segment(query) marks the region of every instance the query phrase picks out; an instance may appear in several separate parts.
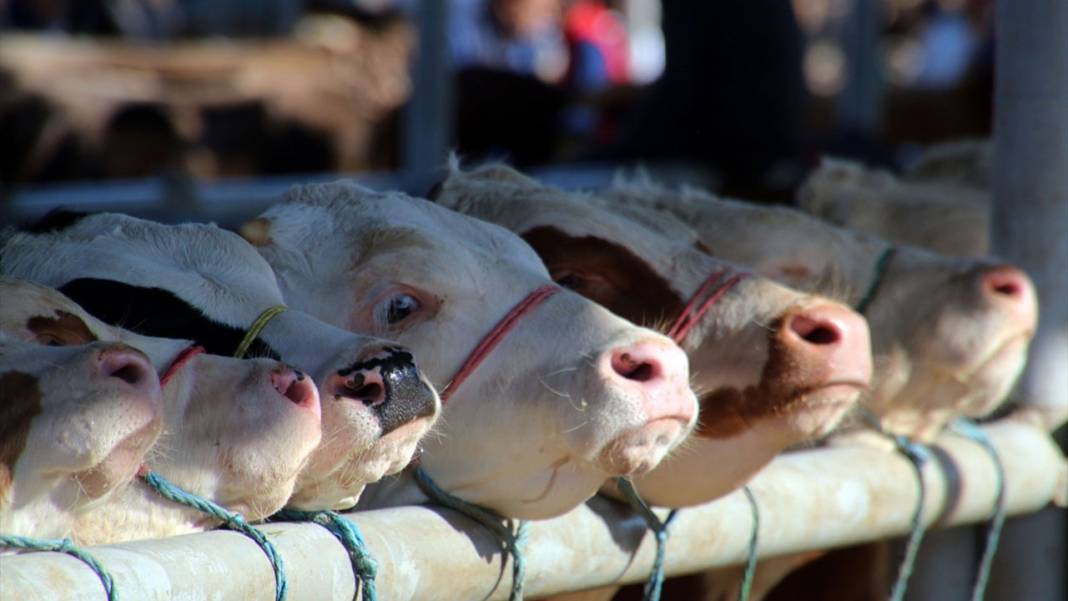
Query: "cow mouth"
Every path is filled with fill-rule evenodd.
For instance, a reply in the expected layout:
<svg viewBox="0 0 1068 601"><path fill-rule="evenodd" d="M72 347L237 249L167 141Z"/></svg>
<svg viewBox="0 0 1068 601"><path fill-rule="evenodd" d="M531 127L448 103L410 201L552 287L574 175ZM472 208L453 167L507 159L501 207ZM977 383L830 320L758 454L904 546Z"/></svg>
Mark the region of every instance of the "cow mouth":
<svg viewBox="0 0 1068 601"><path fill-rule="evenodd" d="M691 415L672 415L654 418L639 427L630 429L618 435L601 449L597 454L596 463L601 470L611 477L641 475L655 468L664 457L689 433L693 420Z"/></svg>
<svg viewBox="0 0 1068 601"><path fill-rule="evenodd" d="M1006 336L1000 342L990 345L989 350L985 353L970 367L955 373L952 378L962 384L968 385L976 380L982 380L991 367L1020 355L1026 348L1033 335L1032 331L1028 330Z"/></svg>
<svg viewBox="0 0 1068 601"><path fill-rule="evenodd" d="M120 486L134 477L146 454L158 438L161 431L161 421L157 417L152 420L117 443L101 461L91 468L77 473L74 477L89 498L96 499Z"/></svg>

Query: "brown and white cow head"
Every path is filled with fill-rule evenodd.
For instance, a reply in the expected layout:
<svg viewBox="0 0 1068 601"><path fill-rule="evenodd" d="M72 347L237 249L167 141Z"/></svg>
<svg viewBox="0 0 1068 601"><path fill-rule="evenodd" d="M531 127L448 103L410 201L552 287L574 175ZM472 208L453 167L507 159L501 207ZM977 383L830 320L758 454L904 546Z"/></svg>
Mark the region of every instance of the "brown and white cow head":
<svg viewBox="0 0 1068 601"><path fill-rule="evenodd" d="M214 354L231 355L249 327L267 308L285 304L270 266L237 235L207 224L164 225L122 215L96 214L56 225L52 231L13 234L0 251L3 273L54 286L102 321L132 328L147 336L192 339ZM323 440L301 475L293 501L296 506L307 509L348 507L355 503L365 484L407 466L417 443L436 418L439 408L437 395L416 368L410 352L393 343L338 329L299 311L288 310L270 320L252 344L250 354L281 359L311 375L318 385L322 406Z"/></svg>
<svg viewBox="0 0 1068 601"><path fill-rule="evenodd" d="M824 159L819 169L813 172L798 190L797 201L802 209L834 224L868 233L894 242L922 247L948 256L975 257L987 255L990 249L989 229L991 205L989 191L953 180L918 179L914 181L903 180L885 171L870 169L850 161Z"/></svg>
<svg viewBox="0 0 1068 601"><path fill-rule="evenodd" d="M697 439L651 474L637 481L642 493L655 503L677 505L703 502L734 489L785 447L818 438L830 430L856 401L870 375L870 352L864 320L838 303L801 294L760 277L746 277L724 292L682 343L692 363L696 386L703 391ZM674 320L707 279L718 273L738 273L738 268L709 256L690 229L668 218L645 220L605 209L592 197L544 186L505 166L486 166L464 174L455 167L437 191L437 201L458 211L502 225L522 236L540 254L553 278L624 317L648 326L660 327Z"/></svg>
<svg viewBox="0 0 1068 601"><path fill-rule="evenodd" d="M302 186L242 230L274 268L289 303L343 328L395 338L420 350L420 363L434 382L449 393L441 430L424 442L421 464L444 489L509 516L536 519L561 514L593 495L606 478L648 472L691 431L697 411L685 355L672 341L652 331L634 326L570 291L561 290L524 315L466 381L448 386L483 338L532 292L553 285L541 261L527 244L504 229L398 193L376 193L351 183ZM401 482L392 487L379 487L377 505L412 501L410 483Z"/></svg>
<svg viewBox="0 0 1068 601"><path fill-rule="evenodd" d="M133 478L143 458L159 436L161 404L157 375L143 353L121 343L98 343L59 348L31 344L0 332L0 529L1 533L43 537L67 536L77 515L104 501ZM5 294L3 307L10 302Z"/></svg>
<svg viewBox="0 0 1068 601"><path fill-rule="evenodd" d="M292 493L298 476L321 437L319 396L311 379L276 361L265 359L241 360L210 354L186 354L190 341L147 337L101 322L57 291L33 283L0 277L0 294L6 300L0 310L0 333L44 345L80 345L103 341L118 341L144 351L158 373L167 375L162 387L162 435L143 463L182 488L243 514L249 520L263 519L284 506ZM84 516L77 524L75 535L84 542L97 543L134 538L175 534L214 524L202 514L163 499L142 484L136 484Z"/></svg>
<svg viewBox="0 0 1068 601"><path fill-rule="evenodd" d="M991 411L1004 398L1021 371L1037 319L1035 293L1030 279L1016 268L983 259L950 258L907 246L895 246L863 233L838 228L797 211L721 199L697 190L672 191L649 184L619 186L604 194L619 203L668 210L696 228L718 256L752 266L755 270L799 289L828 295L855 306L870 296L865 312L871 328L875 367L871 396L865 402L891 431L927 439L937 433L952 415L981 416Z"/></svg>

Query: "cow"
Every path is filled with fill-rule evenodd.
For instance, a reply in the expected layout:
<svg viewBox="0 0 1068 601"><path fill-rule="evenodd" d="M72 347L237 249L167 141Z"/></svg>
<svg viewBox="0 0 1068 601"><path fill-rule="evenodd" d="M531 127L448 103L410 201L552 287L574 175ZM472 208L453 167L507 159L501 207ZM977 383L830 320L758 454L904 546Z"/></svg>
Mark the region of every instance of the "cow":
<svg viewBox="0 0 1068 601"><path fill-rule="evenodd" d="M0 271L57 288L96 317L150 336L191 339L213 354L233 355L251 324L264 322L265 310L285 305L270 266L237 235L208 224L165 225L117 214L57 215L37 225L37 231L0 234ZM435 421L440 405L436 394L414 364L410 351L393 343L332 327L298 310L285 310L265 323L250 345L252 355L281 359L311 375L317 385L322 404L323 440L301 473L290 505L302 509L347 508L355 503L365 484L407 466L418 442Z"/></svg>
<svg viewBox="0 0 1068 601"><path fill-rule="evenodd" d="M103 502L134 477L142 459L160 435L161 397L157 374L143 353L122 343L100 342L60 348L32 344L0 332L0 534L40 537L67 537L80 514Z"/></svg>
<svg viewBox="0 0 1068 601"><path fill-rule="evenodd" d="M284 506L294 490L298 475L321 438L321 414L319 394L310 378L277 361L266 359L241 359L191 352L192 341L146 337L99 321L56 290L28 282L0 277L0 294L5 299L0 311L0 331L28 342L58 346L91 344L97 342L120 342L144 352L161 378L163 404L161 437L143 464L182 488L234 511L252 521L264 519ZM72 535L82 543L97 544L137 538L173 535L204 529L218 523L200 512L162 498L143 483L136 483L78 517Z"/></svg>
<svg viewBox="0 0 1068 601"><path fill-rule="evenodd" d="M979 257L989 254L991 203L989 189L973 186L970 178L983 176L962 174L943 179L934 175L942 169L949 171L959 170L942 162L939 168L933 158L927 167L918 166L912 179L900 178L886 171L871 169L850 161L825 158L820 166L800 186L797 193L797 203L800 208L836 225L859 230L899 243L922 247L944 255L960 257Z"/></svg>
<svg viewBox="0 0 1068 601"><path fill-rule="evenodd" d="M638 211L667 210L695 228L715 255L749 265L758 272L802 290L821 293L853 305L866 304L865 314L872 331L875 371L870 395L864 402L888 431L928 442L956 415L978 417L990 413L1007 395L1023 367L1037 320L1035 288L1026 274L1012 266L986 259L951 258L830 225L794 209L767 207L717 197L696 189L673 190L641 181L620 184L602 193L603 200Z"/></svg>
<svg viewBox="0 0 1068 601"><path fill-rule="evenodd" d="M635 480L641 494L652 503L676 507L706 502L739 487L783 449L819 438L836 425L867 386L871 370L867 325L859 315L832 301L802 294L759 277L744 277L739 268L709 256L685 225L676 224L682 231L667 231L667 220L646 224L617 215L585 201L585 195L545 186L503 165L490 165L462 173L454 162L446 179L433 194L439 204L506 227L524 238L543 259L552 278L629 320L660 328L686 311L688 297L712 306L687 334L676 337L689 356L700 397L700 420L695 439L659 468ZM707 297L701 292L712 280L718 282Z"/></svg>
<svg viewBox="0 0 1068 601"><path fill-rule="evenodd" d="M398 192L374 192L350 182L295 187L281 201L241 230L274 269L288 303L340 327L390 337L419 349L421 365L447 398L440 435L427 438L420 459L421 467L446 491L511 518L542 519L562 514L593 495L607 478L647 473L688 435L695 423L696 399L689 387L689 368L685 354L668 338L628 322L576 294L556 287L535 252L517 236L499 227ZM375 486L358 507L369 508L425 501L422 493L408 477ZM500 342L487 356L481 349L490 341Z"/></svg>

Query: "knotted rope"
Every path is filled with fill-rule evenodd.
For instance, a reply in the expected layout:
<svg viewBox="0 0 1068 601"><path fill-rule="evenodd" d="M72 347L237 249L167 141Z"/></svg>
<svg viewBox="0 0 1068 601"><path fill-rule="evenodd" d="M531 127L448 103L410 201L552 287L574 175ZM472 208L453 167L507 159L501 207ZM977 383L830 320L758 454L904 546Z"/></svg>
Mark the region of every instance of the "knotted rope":
<svg viewBox="0 0 1068 601"><path fill-rule="evenodd" d="M276 589L275 601L285 601L287 589L284 560L275 547L262 532L252 526L239 514L228 510L209 500L183 490L156 473L144 468L139 475L145 483L166 499L200 511L222 521L227 527L244 535L253 540L264 552L271 564L274 573Z"/></svg>
<svg viewBox="0 0 1068 601"><path fill-rule="evenodd" d="M873 268L873 277L868 287L856 305L856 311L862 314L864 314L875 296L885 277L890 260L896 251L895 247L891 246L884 249L877 258Z"/></svg>
<svg viewBox="0 0 1068 601"><path fill-rule="evenodd" d="M739 590L738 601L748 601L750 594L757 564L760 521L760 511L755 495L749 486L743 486L743 491L750 507L752 525L746 562L741 585Z"/></svg>
<svg viewBox="0 0 1068 601"><path fill-rule="evenodd" d="M378 563L371 554L361 533L356 525L339 513L330 510L312 511L305 511L293 509L284 509L273 515L272 519L295 521L310 521L324 528L340 541L349 556L356 582L353 601L359 600L361 586L363 591L362 601L377 601L377 595L375 581L378 569Z"/></svg>
<svg viewBox="0 0 1068 601"><path fill-rule="evenodd" d="M78 559L87 565L100 579L107 597L108 601L116 601L120 598L118 592L115 588L113 577L95 558L86 551L73 544L70 539L41 539L12 535L0 535L0 547L26 550L63 553Z"/></svg>
<svg viewBox="0 0 1068 601"><path fill-rule="evenodd" d="M245 357L251 345L270 321L278 315L286 311L287 307L283 305L277 305L264 310L252 323L234 353L234 357L240 359Z"/></svg>
<svg viewBox="0 0 1068 601"><path fill-rule="evenodd" d="M1003 525L1006 517L1005 494L1005 477L1004 466L996 449L987 435L978 425L971 421L963 418L957 418L950 426L951 430L977 443L988 453L995 468L996 490L993 512L991 519L971 596L971 601L980 601L984 599L993 559L997 550Z"/></svg>
<svg viewBox="0 0 1068 601"><path fill-rule="evenodd" d="M903 601L907 589L908 583L914 568L916 557L926 531L926 526L923 521L923 511L926 500L926 486L922 471L923 466L930 457L930 452L926 446L915 443L902 436L896 434L893 438L897 450L908 458L916 475L918 492L917 504L910 521L910 532L906 547L890 597L890 601Z"/></svg>
<svg viewBox="0 0 1068 601"><path fill-rule="evenodd" d="M512 583L509 601L521 601L523 597L523 590L525 578L525 559L521 551L529 536L529 523L520 519L513 529L514 520L507 519L487 509L459 498L440 488L421 467L414 470L415 480L424 493L434 502L454 510L468 517L486 527L503 542L506 562L508 554L512 557Z"/></svg>
<svg viewBox="0 0 1068 601"><path fill-rule="evenodd" d="M668 527L678 513L676 509L671 510L666 519L662 520L650 509L648 505L640 496L630 479L626 478L616 478L617 486L629 504L646 523L646 527L654 534L656 541L656 554L649 578L643 588L643 601L658 601L661 594L664 578L664 566L668 533Z"/></svg>

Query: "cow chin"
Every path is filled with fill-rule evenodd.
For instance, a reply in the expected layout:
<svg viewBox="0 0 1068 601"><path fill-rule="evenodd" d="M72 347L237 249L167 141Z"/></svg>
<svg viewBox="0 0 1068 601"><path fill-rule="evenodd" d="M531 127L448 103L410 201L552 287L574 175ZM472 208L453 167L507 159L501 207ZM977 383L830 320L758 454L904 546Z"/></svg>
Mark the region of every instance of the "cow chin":
<svg viewBox="0 0 1068 601"><path fill-rule="evenodd" d="M791 409L784 416L793 437L798 442L805 442L824 437L837 427L842 420L857 403L866 387L851 383L829 384L797 396L790 405Z"/></svg>
<svg viewBox="0 0 1068 601"><path fill-rule="evenodd" d="M628 430L619 435L601 449L595 462L598 467L605 475L612 477L642 475L655 468L660 462L685 436L689 432L692 420L681 417L666 417L653 420L640 427Z"/></svg>
<svg viewBox="0 0 1068 601"><path fill-rule="evenodd" d="M132 480L143 461L146 453L158 439L161 429L160 419L153 419L147 424L120 441L99 463L87 470L75 474L75 478L85 495L92 499L97 499Z"/></svg>

